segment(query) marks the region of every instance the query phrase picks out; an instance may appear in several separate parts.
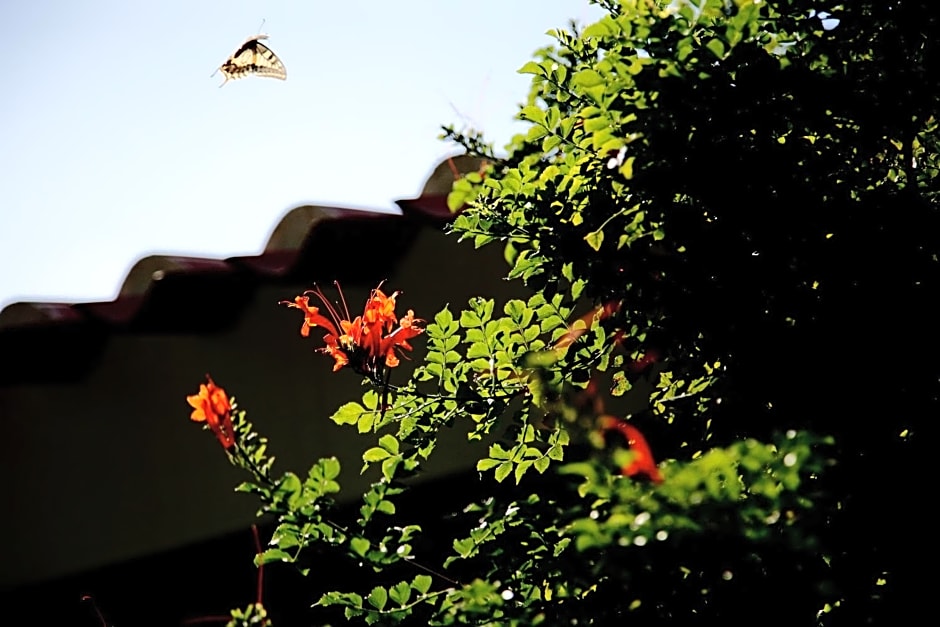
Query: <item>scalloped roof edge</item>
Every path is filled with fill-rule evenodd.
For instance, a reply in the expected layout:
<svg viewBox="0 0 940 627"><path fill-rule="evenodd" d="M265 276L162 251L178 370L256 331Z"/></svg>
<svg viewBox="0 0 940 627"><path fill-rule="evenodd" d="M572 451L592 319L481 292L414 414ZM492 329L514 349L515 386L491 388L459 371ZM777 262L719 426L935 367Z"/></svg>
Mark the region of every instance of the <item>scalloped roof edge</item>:
<svg viewBox="0 0 940 627"><path fill-rule="evenodd" d="M137 325L161 284L171 278L178 284L189 279L234 278L254 284L267 280L291 280L312 256L322 257L322 251L312 250L334 244L337 232L356 230L358 238L365 232L382 238L395 231L405 240L410 241L409 234L420 226L443 226L455 215L447 208L447 196L456 177L479 169L482 160L468 155L454 155L445 158L431 170L420 197L395 201L401 213L395 213L345 207L302 205L289 209L271 231L271 235L260 254L219 259L215 258L173 255L148 255L135 262L125 277L115 300L94 302L15 302L0 310L0 337L11 332L94 325L103 331L108 327L153 327L145 323Z"/></svg>

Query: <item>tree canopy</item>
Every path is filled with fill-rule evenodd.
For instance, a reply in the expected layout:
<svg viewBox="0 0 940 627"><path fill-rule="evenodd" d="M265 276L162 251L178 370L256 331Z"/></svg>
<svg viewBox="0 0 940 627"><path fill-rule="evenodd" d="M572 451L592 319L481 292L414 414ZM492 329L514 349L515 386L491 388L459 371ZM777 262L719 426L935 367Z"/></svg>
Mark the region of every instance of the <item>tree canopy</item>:
<svg viewBox="0 0 940 627"><path fill-rule="evenodd" d="M938 115L937 8L925 1L856 2L831 6L799 1L602 2L610 15L582 30L553 33L559 42L521 69L533 75L533 89L520 117L532 123L527 135L515 141L486 186L459 189L454 201L478 192L476 207L458 219L458 231L508 239L516 275L549 292L563 282L566 262L592 299L622 304L614 328L629 329L635 351L655 350L664 357L649 417L663 453L681 458L705 443L725 444L795 429L832 437L834 448L813 488L812 523L802 532L824 564L798 566L818 573L805 579L817 592L793 596L790 608L831 595L862 617L900 609L913 583L904 567L925 537L913 532L924 495L915 477L924 476L922 454L914 451L926 417L937 413L938 368L926 355L936 352ZM704 404L690 400L657 407L665 381L694 381L707 365L721 363ZM460 138L473 150L486 152L473 136Z"/></svg>

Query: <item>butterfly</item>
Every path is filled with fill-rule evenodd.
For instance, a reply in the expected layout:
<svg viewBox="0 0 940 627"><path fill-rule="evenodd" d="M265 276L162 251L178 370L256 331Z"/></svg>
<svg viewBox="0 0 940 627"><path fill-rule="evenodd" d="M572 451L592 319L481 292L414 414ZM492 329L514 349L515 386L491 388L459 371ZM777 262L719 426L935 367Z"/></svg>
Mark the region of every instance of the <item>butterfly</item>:
<svg viewBox="0 0 940 627"><path fill-rule="evenodd" d="M260 34L248 38L215 72L221 71L225 79L220 87L232 80L243 78L249 74L286 80L287 75L285 66L275 53L259 41L268 38L268 35Z"/></svg>

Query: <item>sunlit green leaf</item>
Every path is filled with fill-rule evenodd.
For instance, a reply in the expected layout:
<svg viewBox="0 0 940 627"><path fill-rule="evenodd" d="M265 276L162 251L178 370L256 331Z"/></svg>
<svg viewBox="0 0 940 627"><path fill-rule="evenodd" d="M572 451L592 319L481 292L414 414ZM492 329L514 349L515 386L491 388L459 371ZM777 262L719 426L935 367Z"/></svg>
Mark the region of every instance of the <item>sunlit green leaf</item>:
<svg viewBox="0 0 940 627"><path fill-rule="evenodd" d="M508 461L500 464L496 469L495 474L495 478L498 482L502 482L513 470L513 463Z"/></svg>
<svg viewBox="0 0 940 627"><path fill-rule="evenodd" d="M603 243L604 238L604 234L602 230L598 230L592 232L585 236L585 240L592 249L599 251Z"/></svg>
<svg viewBox="0 0 940 627"><path fill-rule="evenodd" d="M421 594L426 594L429 590L433 581L432 577L428 575L416 575L413 580L411 586Z"/></svg>
<svg viewBox="0 0 940 627"><path fill-rule="evenodd" d="M341 406L331 417L334 422L340 425L351 425L355 424L359 421L360 417L366 410L363 406L355 402L350 402Z"/></svg>
<svg viewBox="0 0 940 627"><path fill-rule="evenodd" d="M369 595L367 599L370 604L377 609L380 610L384 609L388 599L388 592L384 587L376 586Z"/></svg>
<svg viewBox="0 0 940 627"><path fill-rule="evenodd" d="M388 451L380 447L372 447L364 452L362 457L365 462L377 462L387 458L391 455Z"/></svg>
<svg viewBox="0 0 940 627"><path fill-rule="evenodd" d="M350 541L350 547L353 552L361 557L364 557L368 551L370 543L367 539L360 537L353 537Z"/></svg>

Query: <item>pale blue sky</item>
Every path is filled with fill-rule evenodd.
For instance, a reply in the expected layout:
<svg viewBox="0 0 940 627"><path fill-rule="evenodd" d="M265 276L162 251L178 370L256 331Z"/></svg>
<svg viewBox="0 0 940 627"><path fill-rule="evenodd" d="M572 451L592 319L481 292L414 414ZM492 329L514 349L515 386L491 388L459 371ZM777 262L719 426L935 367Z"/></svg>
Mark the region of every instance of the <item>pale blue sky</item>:
<svg viewBox="0 0 940 627"><path fill-rule="evenodd" d="M260 252L277 220L296 204L315 203L394 211L394 200L417 195L430 169L453 149L437 139L440 124L474 125L501 147L518 128L511 118L528 91L528 77L516 73L536 49L551 42L544 31L566 25L568 18L590 22L602 13L584 0L419 0L339 2L308 0L264 2L163 0L147 3L119 0L55 1L0 3L8 53L0 73L4 93L0 101L0 309L15 301L91 301L112 299L134 261L152 253L223 257ZM222 75L209 76L246 37L256 34L263 18L269 45L287 65L288 81L249 77L218 88Z"/></svg>

